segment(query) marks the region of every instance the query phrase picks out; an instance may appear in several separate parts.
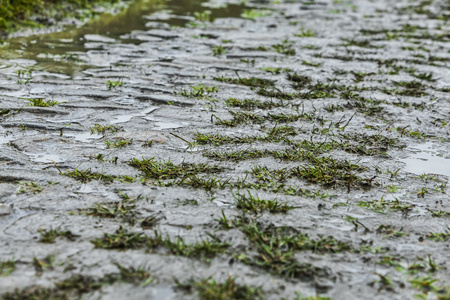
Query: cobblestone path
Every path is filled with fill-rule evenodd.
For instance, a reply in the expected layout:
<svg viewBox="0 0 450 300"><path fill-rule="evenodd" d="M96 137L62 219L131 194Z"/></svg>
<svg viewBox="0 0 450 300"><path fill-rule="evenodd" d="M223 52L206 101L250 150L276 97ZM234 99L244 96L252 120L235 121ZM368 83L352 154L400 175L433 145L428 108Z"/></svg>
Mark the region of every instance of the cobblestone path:
<svg viewBox="0 0 450 300"><path fill-rule="evenodd" d="M1 49L0 71L0 299L414 299L450 299L450 203L448 183L450 175L450 92L449 1L328 1L253 3L216 2L173 5L132 17L145 23L145 28L114 36L94 30L68 40L57 34L24 38Z"/></svg>

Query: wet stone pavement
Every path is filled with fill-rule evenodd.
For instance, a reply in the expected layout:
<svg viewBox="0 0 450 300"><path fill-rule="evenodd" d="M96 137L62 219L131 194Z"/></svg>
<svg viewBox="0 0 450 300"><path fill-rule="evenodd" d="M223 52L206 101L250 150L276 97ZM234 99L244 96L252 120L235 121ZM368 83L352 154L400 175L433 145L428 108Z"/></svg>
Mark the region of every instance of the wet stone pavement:
<svg viewBox="0 0 450 300"><path fill-rule="evenodd" d="M307 299L450 299L450 203L448 183L450 175L450 93L449 1L352 1L264 2L137 2L116 16L104 16L82 27L45 35L13 38L0 51L0 299L84 298L97 299Z"/></svg>

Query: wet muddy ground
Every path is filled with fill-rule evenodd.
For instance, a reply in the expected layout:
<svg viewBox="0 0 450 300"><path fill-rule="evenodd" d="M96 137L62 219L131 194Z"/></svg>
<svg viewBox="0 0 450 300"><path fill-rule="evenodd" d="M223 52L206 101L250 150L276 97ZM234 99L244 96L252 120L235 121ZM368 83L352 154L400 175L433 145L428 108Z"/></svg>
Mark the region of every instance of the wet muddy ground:
<svg viewBox="0 0 450 300"><path fill-rule="evenodd" d="M106 15L81 27L46 35L16 38L0 48L0 297L7 299L36 299L81 297L85 299L304 299L450 299L450 209L448 181L450 176L449 2L436 1L324 1L260 3L216 2L133 2L126 11L113 16Z"/></svg>

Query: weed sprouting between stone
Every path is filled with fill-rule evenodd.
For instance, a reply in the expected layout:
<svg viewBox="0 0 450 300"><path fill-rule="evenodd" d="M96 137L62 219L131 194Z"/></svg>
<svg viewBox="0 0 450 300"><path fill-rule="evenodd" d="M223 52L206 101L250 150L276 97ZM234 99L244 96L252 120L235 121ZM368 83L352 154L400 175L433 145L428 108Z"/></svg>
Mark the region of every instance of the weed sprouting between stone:
<svg viewBox="0 0 450 300"><path fill-rule="evenodd" d="M261 96L267 97L270 98L274 98L282 100L292 100L297 98L298 96L294 93L289 93L282 91L279 89L275 87L276 88L269 89L261 87L256 93Z"/></svg>
<svg viewBox="0 0 450 300"><path fill-rule="evenodd" d="M215 189L223 189L230 183L228 182L232 179L221 180L220 178L215 178L201 177L196 174L187 174L185 177L181 178L181 180L173 182L173 184L180 185L185 185L190 186L194 188L200 188L208 192L212 192Z"/></svg>
<svg viewBox="0 0 450 300"><path fill-rule="evenodd" d="M244 300L263 299L263 292L261 287L254 288L246 285L241 285L236 283L236 277L230 277L222 283L215 281L212 277L203 279L197 281L193 279L188 280L186 283L182 283L175 278L176 288L182 290L188 293L195 291L197 292L200 299L207 300L220 300L237 299Z"/></svg>
<svg viewBox="0 0 450 300"><path fill-rule="evenodd" d="M40 193L45 189L33 182L28 182L20 181L16 193L19 194L24 194L22 193L28 194L26 193L36 194Z"/></svg>
<svg viewBox="0 0 450 300"><path fill-rule="evenodd" d="M173 242L168 236L164 237L156 231L154 237L145 236L143 232L132 232L120 227L115 233L111 234L105 233L103 237L95 239L91 241L96 248L111 249L145 249L155 251L159 248L164 248L173 255L202 259L209 262L217 254L225 252L230 245L222 242L216 237L209 233L211 240L202 240L199 244L199 242L188 244L180 236Z"/></svg>
<svg viewBox="0 0 450 300"><path fill-rule="evenodd" d="M121 79L114 81L108 80L106 83L108 90L112 90L113 88L120 87L124 85L124 81L123 83L122 79Z"/></svg>
<svg viewBox="0 0 450 300"><path fill-rule="evenodd" d="M219 134L202 134L198 132L194 134L194 136L195 142L200 145L210 145L219 146L225 144L235 144L250 143L256 140L254 139L256 138L248 137L242 138L234 137L230 137Z"/></svg>
<svg viewBox="0 0 450 300"><path fill-rule="evenodd" d="M162 246L166 248L172 255L189 257L204 260L208 262L218 254L223 253L232 245L223 242L213 235L208 233L210 240L204 240L190 244L186 243L180 236L174 242L168 237L163 238L161 235L155 232L155 237L149 239L147 244L149 248L154 249Z"/></svg>
<svg viewBox="0 0 450 300"><path fill-rule="evenodd" d="M11 259L12 260L0 261L0 277L4 277L8 276L16 269L15 260Z"/></svg>
<svg viewBox="0 0 450 300"><path fill-rule="evenodd" d="M133 249L142 248L146 245L147 239L142 232L131 232L127 230L121 226L115 233L111 234L105 233L103 238L98 238L91 241L91 242L96 248L111 249Z"/></svg>
<svg viewBox="0 0 450 300"><path fill-rule="evenodd" d="M112 133L119 131L122 128L117 127L113 125L104 125L96 124L90 128L90 130L91 134L98 133L104 134L108 131Z"/></svg>
<svg viewBox="0 0 450 300"><path fill-rule="evenodd" d="M50 254L43 258L41 259L36 258L38 257L34 257L33 260L32 264L36 272L36 276L41 276L45 270L54 270L55 256Z"/></svg>
<svg viewBox="0 0 450 300"><path fill-rule="evenodd" d="M283 277L303 279L309 278L309 280L317 276L328 276L328 270L315 267L308 263L300 263L294 257L295 251L310 251L322 253L348 251L354 251L353 247L347 244L337 241L330 237L321 237L320 240L311 240L307 234L302 234L290 233L288 228L282 228L264 227L258 223L250 221L249 223L239 224L239 228L246 236L254 247L258 254L250 256L243 254L236 256L240 261L246 264L266 269L270 272Z"/></svg>
<svg viewBox="0 0 450 300"><path fill-rule="evenodd" d="M446 241L450 240L450 226L447 226L447 229L443 232L439 233L439 232L430 233L425 237L428 239L436 241Z"/></svg>
<svg viewBox="0 0 450 300"><path fill-rule="evenodd" d="M161 180L181 178L190 175L196 175L202 173L218 173L222 171L221 167L204 164L196 164L182 163L178 165L174 164L169 160L165 162L158 162L154 158L144 159L140 160L136 158L132 158L129 163L131 166L136 168L140 170L146 178L151 179Z"/></svg>
<svg viewBox="0 0 450 300"><path fill-rule="evenodd" d="M327 186L345 186L349 189L353 186L361 186L370 187L374 178L363 178L353 173L366 170L366 168L345 160L339 160L335 159L330 156L321 157L317 157L315 152L300 150L302 149L289 149L282 151L275 151L252 149L246 149L233 152L205 152L204 155L217 160L222 160L239 161L271 156L276 159L294 161L307 161L312 165L300 166L294 167L288 170L283 170L287 178L293 177L302 178L314 183L318 183Z"/></svg>
<svg viewBox="0 0 450 300"><path fill-rule="evenodd" d="M175 92L175 95L176 94L191 98L196 98L201 99L208 100L212 99L209 97L220 90L217 87L213 86L206 86L203 84L199 84L195 86L191 86L191 90L189 91L183 90L179 92Z"/></svg>
<svg viewBox="0 0 450 300"><path fill-rule="evenodd" d="M235 127L242 124L262 124L268 121L280 123L288 123L295 122L299 120L306 120L310 121L314 120L314 114L310 113L294 114L283 114L285 113L273 114L270 113L266 114L260 114L248 112L239 111L235 112L236 111L229 110L228 112L234 117L230 120L225 120L221 119L214 115L212 115L212 119L215 118L216 120L215 124L230 127Z"/></svg>
<svg viewBox="0 0 450 300"><path fill-rule="evenodd" d="M117 262L114 262L114 265L118 268L120 273L118 276L114 274L108 274L107 276L110 280L114 280L114 279L122 281L129 283L138 284L143 282L143 286L147 285L151 282L153 278L150 274L144 267L140 267L136 268L132 266L128 267L123 266Z"/></svg>
<svg viewBox="0 0 450 300"><path fill-rule="evenodd" d="M127 195L119 191L119 195L121 196L122 200L118 202L108 203L96 203L95 206L84 210L80 210L80 213L84 213L91 216L102 218L113 218L122 220L132 225L134 225L137 221L137 216L138 214L135 210L135 202L141 198L139 197L132 199Z"/></svg>
<svg viewBox="0 0 450 300"><path fill-rule="evenodd" d="M29 101L28 106L45 107L49 107L54 106L58 104L60 104L60 102L53 100L46 100L43 98L35 98L31 99L25 99Z"/></svg>
<svg viewBox="0 0 450 300"><path fill-rule="evenodd" d="M289 105L288 103L269 101L263 101L251 99L246 99L242 100L234 98L230 98L226 100L225 101L225 105L232 107L237 107L241 109L248 110L256 109L256 108L265 110L280 107L288 107Z"/></svg>
<svg viewBox="0 0 450 300"><path fill-rule="evenodd" d="M398 95L405 96L418 97L422 97L427 95L427 92L425 91L426 87L421 82L415 81L409 81L411 82L403 81L398 82L392 81L395 86L403 88L404 89L390 89L386 88L386 87L381 90L382 92L391 95Z"/></svg>
<svg viewBox="0 0 450 300"><path fill-rule="evenodd" d="M307 29L301 28L300 33L298 34L294 34L294 36L299 37L314 37L317 35L314 32L309 29Z"/></svg>
<svg viewBox="0 0 450 300"><path fill-rule="evenodd" d="M112 182L119 177L116 176L94 172L93 172L89 169L85 170L81 170L77 168L76 169L67 171L65 172L61 172L61 174L66 176L71 177L83 183L86 183L93 180L99 180L108 183Z"/></svg>
<svg viewBox="0 0 450 300"><path fill-rule="evenodd" d="M213 55L215 56L224 55L226 53L226 49L222 46L214 46L213 49Z"/></svg>
<svg viewBox="0 0 450 300"><path fill-rule="evenodd" d="M236 78L231 78L222 76L220 77L213 77L213 81L214 80L226 83L242 85L252 87L272 87L274 86L274 82L275 81L266 79L254 77L246 78L240 78L242 77Z"/></svg>
<svg viewBox="0 0 450 300"><path fill-rule="evenodd" d="M450 212L442 210L434 210L427 208L427 211L431 213L432 217L441 218L446 217L450 217Z"/></svg>
<svg viewBox="0 0 450 300"><path fill-rule="evenodd" d="M388 211L400 211L405 214L411 211L415 206L414 204L404 203L400 202L398 199L391 201L384 200L383 196L380 200L366 201L362 201L358 202L357 206L365 207L375 212L381 213L385 213Z"/></svg>
<svg viewBox="0 0 450 300"><path fill-rule="evenodd" d="M272 13L270 10L254 9L244 9L241 15L241 17L245 19L254 20L257 18L268 16Z"/></svg>
<svg viewBox="0 0 450 300"><path fill-rule="evenodd" d="M287 202L281 203L276 200L267 200L261 199L257 196L253 196L248 190L248 196L244 195L238 194L234 196L235 200L235 204L237 208L246 211L256 214L262 213L266 211L272 213L286 213L296 207L292 206L288 206Z"/></svg>
<svg viewBox="0 0 450 300"><path fill-rule="evenodd" d="M64 231L59 229L53 229L47 230L40 228L38 230L39 234L40 232L41 237L39 241L43 243L55 243L56 238L60 237L64 237L70 241L74 241L78 236L73 234L72 232L68 230Z"/></svg>
<svg viewBox="0 0 450 300"><path fill-rule="evenodd" d="M2 299L8 300L21 299L80 299L83 295L100 289L104 286L114 284L115 282L122 281L135 284L144 282L144 285L148 284L152 279L149 273L142 268L135 269L134 267L125 267L117 263L113 263L119 268L119 273L110 273L100 278L79 274L74 275L66 279L55 282L54 287L46 287L34 285L21 290L16 289L14 292L10 292L2 295Z"/></svg>
<svg viewBox="0 0 450 300"><path fill-rule="evenodd" d="M105 146L106 144L106 149L113 148L122 148L128 145L132 144L132 139L118 139L114 140L104 140Z"/></svg>
<svg viewBox="0 0 450 300"><path fill-rule="evenodd" d="M286 39L281 43L272 45L272 47L276 52L289 56L295 55L296 54L296 50L293 47L293 42Z"/></svg>
<svg viewBox="0 0 450 300"><path fill-rule="evenodd" d="M407 235L407 233L400 231L403 229L397 230L391 225L388 225L382 224L377 227L376 232L379 234L383 234L383 238L391 238L389 239L395 238L399 238Z"/></svg>
<svg viewBox="0 0 450 300"><path fill-rule="evenodd" d="M327 186L338 186L336 185L346 186L350 192L351 186L355 185L371 186L371 181L375 178L369 179L365 179L352 173L356 171L364 169L356 164L353 164L347 161L338 161L329 157L325 158L319 158L315 160L313 166L299 166L292 169L292 176L305 179L311 182L321 184Z"/></svg>
<svg viewBox="0 0 450 300"><path fill-rule="evenodd" d="M301 75L300 75L296 73L288 73L287 75L287 79L292 82L292 86L293 88L298 90L308 87L312 80L309 76Z"/></svg>

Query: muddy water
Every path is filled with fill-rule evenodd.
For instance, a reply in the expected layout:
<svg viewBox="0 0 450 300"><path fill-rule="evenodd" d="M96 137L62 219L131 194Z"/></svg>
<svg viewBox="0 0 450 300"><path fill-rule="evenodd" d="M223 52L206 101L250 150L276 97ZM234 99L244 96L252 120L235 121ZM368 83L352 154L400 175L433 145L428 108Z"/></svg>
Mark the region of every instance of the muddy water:
<svg viewBox="0 0 450 300"><path fill-rule="evenodd" d="M96 66L108 65L110 61L100 60L91 61L87 64L80 60L79 54L103 48L104 43L125 44L138 44L143 41L134 38L131 33L148 29L153 27L184 26L194 19L194 13L208 11L212 19L230 17L240 17L245 7L245 4L230 4L217 7L205 7L205 1L174 1L135 0L127 8L117 14L105 13L101 14L93 20L80 27L74 26L66 26L64 30L59 32L9 39L6 45L0 47L0 58L9 60L0 61L0 68L15 68L24 67L24 59L28 60L27 65L34 70L62 74L71 76L75 73ZM150 22L148 16L156 12L160 14Z"/></svg>
<svg viewBox="0 0 450 300"><path fill-rule="evenodd" d="M420 2L402 1L319 1L239 4L233 1L195 2L133 2L127 10L114 16L106 14L80 28L70 28L63 32L14 39L1 49L0 76L0 261L15 261L15 270L0 280L0 299L5 292L24 291L31 286L54 287L58 281L77 275L98 279L119 273L116 262L128 268L146 270L151 276L147 284L116 282L82 294L85 299L197 299L199 290L188 293L176 288L175 277L181 282L196 281L211 277L220 284L235 276L237 284L262 288L262 299L292 299L320 295L336 299L404 299L441 297L449 288L449 191L450 116L448 68L450 53L444 1L435 1L418 10ZM150 237L161 236L173 241L149 247L138 242L109 250L91 243L121 228ZM185 245L227 243L218 254L166 246L181 245ZM71 231L73 238L59 237L52 243L42 243L42 230ZM195 22L195 13L210 11L215 22ZM35 98L59 102L51 107L29 106ZM237 200L250 193L254 207L246 207ZM145 160L155 168L140 170L132 162ZM128 212L114 210L125 194L132 198L120 207ZM37 264L48 256L55 261L52 266ZM280 209L276 202L288 205L293 209ZM217 166L204 172L204 165ZM435 279L431 290L425 285Z"/></svg>

